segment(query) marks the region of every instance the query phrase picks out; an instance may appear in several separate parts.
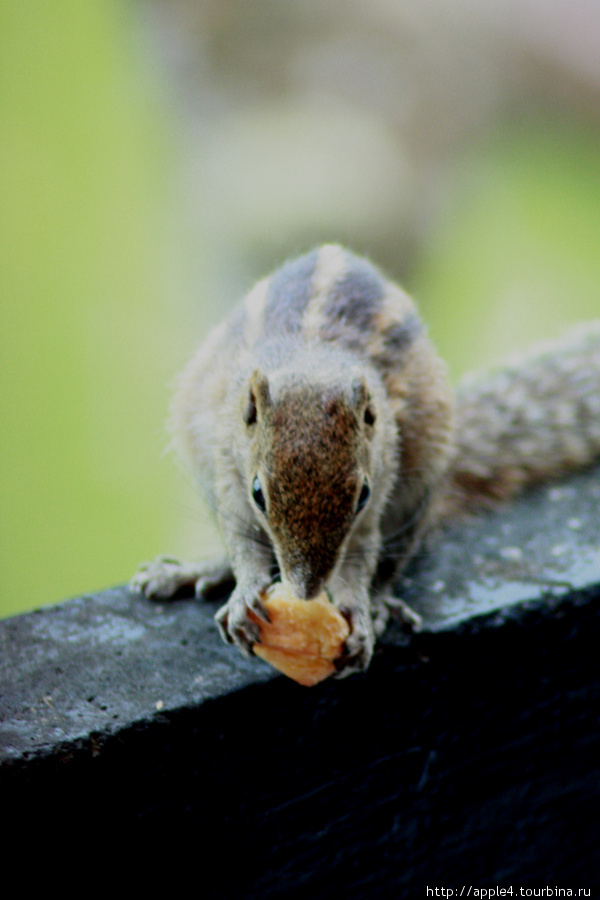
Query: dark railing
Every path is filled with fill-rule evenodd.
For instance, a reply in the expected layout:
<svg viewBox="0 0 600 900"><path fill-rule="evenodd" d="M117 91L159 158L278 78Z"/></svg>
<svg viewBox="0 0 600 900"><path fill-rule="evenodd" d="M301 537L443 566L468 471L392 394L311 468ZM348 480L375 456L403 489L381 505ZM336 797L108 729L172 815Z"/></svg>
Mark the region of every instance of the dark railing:
<svg viewBox="0 0 600 900"><path fill-rule="evenodd" d="M395 624L386 632L367 674L304 689L220 642L212 618L216 605L184 600L158 606L120 587L0 622L0 685L1 869L4 881L16 875L23 890L35 882L80 894L94 886L170 890L170 896L241 898L416 898L512 888L512 896L578 896L532 893L535 889L572 890L591 897L600 883L600 726L600 469L533 493L498 512L463 522L436 536L399 586L402 596L423 614L425 630L409 641Z"/></svg>

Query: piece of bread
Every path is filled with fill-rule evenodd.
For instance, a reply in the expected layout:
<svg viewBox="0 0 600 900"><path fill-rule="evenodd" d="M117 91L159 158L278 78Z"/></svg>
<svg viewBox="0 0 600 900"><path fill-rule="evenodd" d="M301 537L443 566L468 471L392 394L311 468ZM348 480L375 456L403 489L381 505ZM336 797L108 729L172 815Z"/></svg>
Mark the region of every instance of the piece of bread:
<svg viewBox="0 0 600 900"><path fill-rule="evenodd" d="M282 583L276 583L267 590L262 598L270 618L268 624L254 615L254 620L261 628L261 641L253 646L253 652L302 686L313 686L337 671L334 662L344 651L344 643L350 631L348 623L324 592L314 599L309 601L296 598Z"/></svg>

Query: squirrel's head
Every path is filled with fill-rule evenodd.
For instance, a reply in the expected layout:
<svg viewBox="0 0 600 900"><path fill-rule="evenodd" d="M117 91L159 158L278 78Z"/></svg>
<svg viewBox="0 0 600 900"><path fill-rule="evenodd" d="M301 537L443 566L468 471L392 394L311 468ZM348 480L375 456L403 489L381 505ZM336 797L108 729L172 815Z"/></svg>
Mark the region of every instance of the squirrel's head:
<svg viewBox="0 0 600 900"><path fill-rule="evenodd" d="M377 411L362 374L349 368L344 376L332 380L316 378L309 383L290 375L282 378L255 371L250 379L243 413L250 443L250 465L247 475L249 499L258 520L271 539L283 579L291 584L297 596L308 599L318 595L340 560L350 534L370 512L373 438L377 427Z"/></svg>

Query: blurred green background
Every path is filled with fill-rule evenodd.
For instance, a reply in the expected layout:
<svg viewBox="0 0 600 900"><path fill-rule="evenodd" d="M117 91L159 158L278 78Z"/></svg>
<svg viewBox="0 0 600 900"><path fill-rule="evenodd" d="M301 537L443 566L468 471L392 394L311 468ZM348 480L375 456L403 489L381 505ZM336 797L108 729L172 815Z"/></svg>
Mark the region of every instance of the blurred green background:
<svg viewBox="0 0 600 900"><path fill-rule="evenodd" d="M519 91L524 101L489 108L479 124L436 139L430 136L435 110L418 133L394 115L395 84L381 89L381 115L375 120L370 97L339 95L328 55L317 56L295 20L275 21L264 1L255 5L256 22L234 16L240 4L141 4L101 0L80 4L0 1L0 505L2 522L0 616L126 581L140 562L162 552L184 557L214 553L218 543L190 479L165 451L169 384L207 327L268 267L323 240L342 240L369 254L416 295L454 378L471 367L491 364L534 339L559 333L569 322L600 315L600 155L598 90L569 81L568 101L557 108L544 92ZM265 25L294 36L297 79L295 87L264 59L278 40L263 46ZM328 141L305 140L308 122L321 137L331 122L334 109L329 158L315 155ZM333 14L316 34L333 40L336 3L326 4ZM419 151L419 139L441 149L429 159ZM311 79L320 66L319 97ZM235 57L236 40L249 52Z"/></svg>
<svg viewBox="0 0 600 900"><path fill-rule="evenodd" d="M161 453L167 442L164 426L169 381L178 365L178 333L164 293L164 225L171 154L169 115L135 44L135 24L126 6L111 2L32 4L2 2L0 29L0 229L1 389L0 502L2 527L0 613L5 615L128 579L138 562L162 550L177 527L176 468Z"/></svg>

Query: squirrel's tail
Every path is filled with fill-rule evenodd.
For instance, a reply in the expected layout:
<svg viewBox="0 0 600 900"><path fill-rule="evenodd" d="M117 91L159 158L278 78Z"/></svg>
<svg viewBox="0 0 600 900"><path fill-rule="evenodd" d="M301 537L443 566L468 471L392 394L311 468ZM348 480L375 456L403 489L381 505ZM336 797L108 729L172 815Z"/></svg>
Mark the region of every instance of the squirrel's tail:
<svg viewBox="0 0 600 900"><path fill-rule="evenodd" d="M600 321L594 321L577 327L565 337L542 346L513 364L484 376L465 378L458 388L456 411L456 448L449 475L448 490L443 502L442 517L508 498L528 487L587 465L600 458Z"/></svg>

